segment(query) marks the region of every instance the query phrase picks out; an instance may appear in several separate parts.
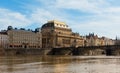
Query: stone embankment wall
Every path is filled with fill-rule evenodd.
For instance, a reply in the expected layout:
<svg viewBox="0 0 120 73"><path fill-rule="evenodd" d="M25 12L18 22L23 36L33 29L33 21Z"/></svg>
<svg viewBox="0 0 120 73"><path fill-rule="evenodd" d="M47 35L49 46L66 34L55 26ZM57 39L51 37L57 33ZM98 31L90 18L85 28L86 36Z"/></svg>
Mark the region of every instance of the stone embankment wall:
<svg viewBox="0 0 120 73"><path fill-rule="evenodd" d="M13 48L15 49L5 49L5 55L14 55L12 56L17 55L47 55L51 50L51 48L47 48L39 49L22 49L24 48L19 49L15 48L17 49Z"/></svg>
<svg viewBox="0 0 120 73"><path fill-rule="evenodd" d="M5 54L5 52L3 48L0 48L0 56L6 55Z"/></svg>
<svg viewBox="0 0 120 73"><path fill-rule="evenodd" d="M110 55L116 56L120 56L120 46L114 47L115 46L111 47L112 46L108 47L79 47L77 48L73 47L59 48L55 48L51 49L53 48L48 48L34 49L25 49L21 48L23 49L18 49L17 48L15 49L10 48L12 49L3 49L5 50L1 49L0 54L1 55L73 55L88 56L92 56L103 55L112 56Z"/></svg>

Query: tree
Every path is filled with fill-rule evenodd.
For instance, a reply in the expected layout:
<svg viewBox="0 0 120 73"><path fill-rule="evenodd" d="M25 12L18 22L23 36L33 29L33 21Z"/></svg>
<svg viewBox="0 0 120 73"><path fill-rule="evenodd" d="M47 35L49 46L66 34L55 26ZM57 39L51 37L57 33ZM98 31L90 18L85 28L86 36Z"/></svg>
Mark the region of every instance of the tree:
<svg viewBox="0 0 120 73"><path fill-rule="evenodd" d="M14 28L12 26L8 26L7 30L12 30Z"/></svg>
<svg viewBox="0 0 120 73"><path fill-rule="evenodd" d="M20 28L20 30L25 30L25 28Z"/></svg>
<svg viewBox="0 0 120 73"><path fill-rule="evenodd" d="M14 29L17 30L17 28Z"/></svg>
<svg viewBox="0 0 120 73"><path fill-rule="evenodd" d="M35 31L35 32L39 32L40 30L40 28L36 28Z"/></svg>

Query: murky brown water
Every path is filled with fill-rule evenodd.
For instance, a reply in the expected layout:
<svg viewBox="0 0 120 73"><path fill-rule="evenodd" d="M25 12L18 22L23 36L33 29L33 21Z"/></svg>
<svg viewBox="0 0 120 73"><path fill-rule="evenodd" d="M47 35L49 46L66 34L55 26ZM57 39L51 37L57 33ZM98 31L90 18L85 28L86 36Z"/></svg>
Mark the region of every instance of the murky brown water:
<svg viewBox="0 0 120 73"><path fill-rule="evenodd" d="M101 56L41 56L43 57L39 56L16 56L14 57L8 56L4 57L0 57L0 73L120 73L120 57L116 57L112 56L111 57Z"/></svg>

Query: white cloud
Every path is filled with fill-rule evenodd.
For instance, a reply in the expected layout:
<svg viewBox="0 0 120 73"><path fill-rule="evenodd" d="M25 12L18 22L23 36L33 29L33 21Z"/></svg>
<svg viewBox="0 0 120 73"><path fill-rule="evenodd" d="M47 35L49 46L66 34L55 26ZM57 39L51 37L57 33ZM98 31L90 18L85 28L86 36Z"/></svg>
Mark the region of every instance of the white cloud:
<svg viewBox="0 0 120 73"><path fill-rule="evenodd" d="M105 8L103 11L104 13L108 13L115 14L115 15L120 13L120 7L111 6L112 7Z"/></svg>
<svg viewBox="0 0 120 73"><path fill-rule="evenodd" d="M105 7L109 5L105 0L68 0L70 1L64 0L57 0L57 3L56 1L55 6L59 8L70 9L74 9L85 12L98 13L100 13L102 8L100 8L104 6Z"/></svg>
<svg viewBox="0 0 120 73"><path fill-rule="evenodd" d="M36 23L43 23L43 24L47 21L54 18L54 14L53 16L52 13L46 10L42 9L35 9L35 11L33 11L32 15L31 13L31 20L32 20Z"/></svg>
<svg viewBox="0 0 120 73"><path fill-rule="evenodd" d="M19 27L24 27L30 24L32 22L28 19L26 19L28 18L24 15L18 12L14 12L10 10L6 9L0 8L0 28L1 26L0 30L1 29L5 28L10 25L12 26Z"/></svg>
<svg viewBox="0 0 120 73"><path fill-rule="evenodd" d="M42 23L43 24L50 20L55 20L64 21L62 22L67 21L69 20L65 18L68 16L63 13L57 10L54 10L44 9L37 7L39 8L34 9L30 16L32 21L34 21L34 23Z"/></svg>
<svg viewBox="0 0 120 73"><path fill-rule="evenodd" d="M49 20L53 19L57 19L63 21L64 21L70 26L71 26L72 29L73 27L73 31L79 32L83 34L84 32L84 34L88 34L88 32L94 32L101 36L103 35L104 37L104 35L109 37L114 38L115 36L120 34L119 32L120 30L119 31L120 24L119 26L120 20L119 22L120 16L120 8L118 5L117 7L112 5L111 4L111 3L106 0L68 0L70 1L64 0L52 0L52 2L49 2L45 0L37 0L41 2L46 6L44 8L36 7L39 9L34 10L31 16L32 16L31 18L36 22L42 22L44 23ZM74 13L73 15L72 13L70 17L67 13L64 13L65 8L66 9L73 9L77 11L88 13L89 13L93 14L85 17L83 16L74 17ZM63 9L63 11L59 11L61 10ZM82 18L79 18L80 17Z"/></svg>
<svg viewBox="0 0 120 73"><path fill-rule="evenodd" d="M84 34L88 34L90 32L94 32L99 35L102 36L110 37L111 38L115 38L116 34L118 36L120 36L120 31L119 33L120 29L119 30L120 24L119 26L120 22L119 19L120 19L119 15L118 17L114 16L110 16L104 17L106 16L102 16L100 17L99 15L99 18L94 17L96 18L94 21L94 18L88 19L91 21L87 21L81 22L78 24L74 24L77 26L74 26L74 25L70 27L74 28L74 30L78 31L83 34L84 32Z"/></svg>
<svg viewBox="0 0 120 73"><path fill-rule="evenodd" d="M43 24L47 22L48 20L52 20L54 19L59 20L65 22L72 28L73 28L73 31L82 33L87 34L90 32L94 32L98 34L99 35L105 35L109 37L114 38L115 36L120 34L119 31L120 31L119 26L120 28L119 22L120 24L120 6L114 6L110 1L106 0L68 0L53 0L49 2L48 0L37 0L42 6L38 4L37 5L33 4L32 5L30 4L25 3L24 2L23 7L27 8L25 9L32 12L28 14L27 15L19 13L20 12L15 12L10 10L4 9L0 9L0 25L2 28L8 26L8 24L13 26L22 27L28 26L35 23L39 24ZM74 16L74 12L72 15L72 11L70 12L63 12L67 9L74 10L80 12L86 13L90 14L87 16L86 14L85 16L80 14L77 14L80 16Z"/></svg>
<svg viewBox="0 0 120 73"><path fill-rule="evenodd" d="M119 33L120 29L119 30L120 24L119 26L120 22L120 6L113 6L109 1L105 0L68 0L70 1L62 0L57 0L56 6L59 8L68 9L74 9L78 11L81 11L87 13L92 13L92 14L90 17L89 15L87 19L87 16L86 19L83 20L85 21L81 21L78 19L80 21L73 20L75 25L77 26L72 25L72 29L73 28L76 30L84 33L85 31L87 32L86 35L89 32L97 32L95 33L102 35L100 36L105 35L109 37L113 38L117 35L120 36L120 31ZM82 16L83 18L84 18L84 16ZM78 23L75 23L76 22Z"/></svg>

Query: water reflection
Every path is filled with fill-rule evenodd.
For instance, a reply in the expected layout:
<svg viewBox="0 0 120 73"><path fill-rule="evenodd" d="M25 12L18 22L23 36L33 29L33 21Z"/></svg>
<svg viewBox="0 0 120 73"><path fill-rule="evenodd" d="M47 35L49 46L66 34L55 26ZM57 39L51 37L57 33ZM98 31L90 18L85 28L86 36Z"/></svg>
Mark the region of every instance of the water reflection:
<svg viewBox="0 0 120 73"><path fill-rule="evenodd" d="M108 57L104 56L7 56L5 57L0 57L0 73L120 73L120 57L116 57L112 56Z"/></svg>

